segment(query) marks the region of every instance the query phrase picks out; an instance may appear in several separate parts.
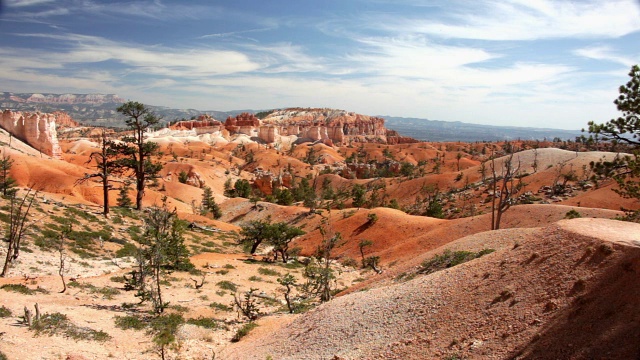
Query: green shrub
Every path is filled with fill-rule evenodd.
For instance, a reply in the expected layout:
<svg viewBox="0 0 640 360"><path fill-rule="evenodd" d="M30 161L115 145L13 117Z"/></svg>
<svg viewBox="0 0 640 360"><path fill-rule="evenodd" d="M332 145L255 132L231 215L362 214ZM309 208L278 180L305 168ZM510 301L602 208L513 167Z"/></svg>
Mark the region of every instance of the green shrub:
<svg viewBox="0 0 640 360"><path fill-rule="evenodd" d="M115 316L115 323L116 327L125 330L129 329L140 330L144 329L148 324L139 317L135 316L130 316Z"/></svg>
<svg viewBox="0 0 640 360"><path fill-rule="evenodd" d="M180 183L186 183L188 179L188 173L186 171L182 170L178 175L178 179Z"/></svg>
<svg viewBox="0 0 640 360"><path fill-rule="evenodd" d="M282 276L280 275L282 274L275 270L263 267L259 267L261 268L258 268L258 273L262 275L271 276Z"/></svg>
<svg viewBox="0 0 640 360"><path fill-rule="evenodd" d="M233 265L229 264L225 264L223 267L226 269L235 269L235 267Z"/></svg>
<svg viewBox="0 0 640 360"><path fill-rule="evenodd" d="M134 256L136 255L138 250L136 246L130 243L126 243L122 248L116 251L116 257L120 258L123 257Z"/></svg>
<svg viewBox="0 0 640 360"><path fill-rule="evenodd" d="M189 311L189 308L178 304L173 304L175 305L171 305L168 307L180 313L185 313Z"/></svg>
<svg viewBox="0 0 640 360"><path fill-rule="evenodd" d="M2 289L6 291L10 291L19 293L27 295L33 295L35 291L22 284L5 284L1 286L0 285L0 289Z"/></svg>
<svg viewBox="0 0 640 360"><path fill-rule="evenodd" d="M211 318L207 318L200 316L202 317L188 319L186 323L209 329L213 329L224 328L224 326L220 326L220 325L217 320Z"/></svg>
<svg viewBox="0 0 640 360"><path fill-rule="evenodd" d="M344 266L347 267L351 267L356 268L359 266L358 262L354 259L350 257L346 257L342 259L341 259L340 263Z"/></svg>
<svg viewBox="0 0 640 360"><path fill-rule="evenodd" d="M238 342L241 338L245 336L252 330L259 325L255 324L257 323L251 322L242 326L234 335L231 341L234 342Z"/></svg>
<svg viewBox="0 0 640 360"><path fill-rule="evenodd" d="M112 217L112 223L117 224L123 224L124 222L121 216L116 215Z"/></svg>
<svg viewBox="0 0 640 360"><path fill-rule="evenodd" d="M453 252L450 250L445 250L442 254L434 256L432 259L424 261L421 266L419 273L428 274L452 267L477 258L495 251L494 249L484 249L477 253L466 251L457 251Z"/></svg>
<svg viewBox="0 0 640 360"><path fill-rule="evenodd" d="M232 282L224 280L217 283L216 285L222 289L231 291L233 292L237 291L237 285Z"/></svg>
<svg viewBox="0 0 640 360"><path fill-rule="evenodd" d="M175 336L179 327L184 323L184 318L179 314L170 314L168 315L163 315L152 319L148 333L153 334L153 340L155 344L161 347L174 343L176 339Z"/></svg>
<svg viewBox="0 0 640 360"><path fill-rule="evenodd" d="M65 212L68 216L73 217L79 217L84 219L90 222L95 223L100 222L100 220L94 215L86 211L78 209L71 207L65 208Z"/></svg>
<svg viewBox="0 0 640 360"><path fill-rule="evenodd" d="M212 302L210 305L212 308L223 311L232 311L232 309L230 306L220 303L216 302Z"/></svg>
<svg viewBox="0 0 640 360"><path fill-rule="evenodd" d="M50 218L53 221L62 225L67 225L74 224L79 225L80 223L76 218L72 217L64 217L53 215L51 215Z"/></svg>
<svg viewBox="0 0 640 360"><path fill-rule="evenodd" d="M3 305L3 306L0 307L0 318L4 318L9 317L12 315L11 310L9 309Z"/></svg>
<svg viewBox="0 0 640 360"><path fill-rule="evenodd" d="M249 277L249 279L247 280L254 282L262 281L263 279L259 277L254 275L254 276Z"/></svg>
<svg viewBox="0 0 640 360"><path fill-rule="evenodd" d="M0 360L8 360L8 359L5 354L0 351Z"/></svg>
<svg viewBox="0 0 640 360"><path fill-rule="evenodd" d="M117 283L124 283L126 282L126 278L124 276L120 275L116 276L114 276L110 277L110 281Z"/></svg>
<svg viewBox="0 0 640 360"><path fill-rule="evenodd" d="M110 300L114 298L114 296L120 294L120 290L110 287L102 287L100 288L88 283L81 283L74 281L72 281L67 284L69 287L73 287L83 289L88 291L93 294L100 294L104 296L104 298Z"/></svg>
<svg viewBox="0 0 640 360"><path fill-rule="evenodd" d="M572 209L566 213L564 218L566 219L570 219L581 218L582 216L579 212L574 209Z"/></svg>
<svg viewBox="0 0 640 360"><path fill-rule="evenodd" d="M33 324L32 329L35 330L35 335L38 336L43 334L51 336L57 334L77 340L84 340L107 341L112 337L103 331L97 331L87 327L80 327L71 323L66 315L59 313L53 313L51 314L44 314L39 321L37 321Z"/></svg>
<svg viewBox="0 0 640 360"><path fill-rule="evenodd" d="M368 220L368 223L371 225L375 224L377 222L378 218L377 214L373 213L369 213L367 216Z"/></svg>

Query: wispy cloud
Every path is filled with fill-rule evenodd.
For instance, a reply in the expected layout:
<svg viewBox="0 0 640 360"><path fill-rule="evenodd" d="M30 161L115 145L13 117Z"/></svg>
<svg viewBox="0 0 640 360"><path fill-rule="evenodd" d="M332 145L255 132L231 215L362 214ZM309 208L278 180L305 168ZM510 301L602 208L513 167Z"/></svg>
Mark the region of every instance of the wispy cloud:
<svg viewBox="0 0 640 360"><path fill-rule="evenodd" d="M113 61L130 67L137 72L168 76L189 78L193 77L251 71L257 69L262 66L250 60L245 54L235 51L214 49L172 48L134 44L120 43L99 37L70 34L57 35L49 34L17 34L21 36L44 38L60 41L64 50L48 53L47 57L50 62L65 65Z"/></svg>
<svg viewBox="0 0 640 360"><path fill-rule="evenodd" d="M449 11L448 7L443 5L443 12L437 18L427 19L414 18L409 20L389 17L379 23L381 27L389 31L421 33L443 38L451 38L489 40L530 40L560 38L617 38L640 30L640 8L635 0L617 0L603 1L597 0L571 1L541 0L534 1L526 0L508 0L506 1L493 1L455 2L457 6Z"/></svg>
<svg viewBox="0 0 640 360"><path fill-rule="evenodd" d="M25 7L30 6L39 5L47 3L51 3L55 0L7 0L7 6L12 7Z"/></svg>
<svg viewBox="0 0 640 360"><path fill-rule="evenodd" d="M260 28L229 32L208 34L197 37L200 39L214 38L235 37L239 37L239 35L250 33L261 32L272 30L276 28L277 27L263 27L265 28Z"/></svg>
<svg viewBox="0 0 640 360"><path fill-rule="evenodd" d="M595 46L591 47L588 47L575 50L574 52L576 55L591 59L598 60L602 60L616 63L624 65L629 67L640 62L640 55L636 56L635 58L618 54L618 53L609 46Z"/></svg>

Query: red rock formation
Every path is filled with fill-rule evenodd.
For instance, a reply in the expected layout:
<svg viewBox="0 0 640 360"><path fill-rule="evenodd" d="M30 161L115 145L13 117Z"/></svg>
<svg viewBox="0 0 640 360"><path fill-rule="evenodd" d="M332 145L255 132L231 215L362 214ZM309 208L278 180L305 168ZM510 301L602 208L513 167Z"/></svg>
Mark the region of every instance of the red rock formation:
<svg viewBox="0 0 640 360"><path fill-rule="evenodd" d="M274 189L279 188L291 188L292 181L293 177L290 173L285 171L279 175L276 175L271 172L262 170L258 168L254 172L255 178L253 182L253 187L259 190L266 195L272 195Z"/></svg>
<svg viewBox="0 0 640 360"><path fill-rule="evenodd" d="M261 124L260 120L252 114L248 113L242 113L234 117L228 117L225 122L225 127L228 131L232 133L237 132L240 127L259 127Z"/></svg>
<svg viewBox="0 0 640 360"><path fill-rule="evenodd" d="M58 115L62 122L68 123L70 119L66 119L60 115L45 113L13 112L9 110L5 110L0 119L0 126L5 130L14 136L40 151L55 158L60 158L62 152L57 139L56 124Z"/></svg>
<svg viewBox="0 0 640 360"><path fill-rule="evenodd" d="M278 142L281 136L294 136L311 141L319 141L329 146L336 144L345 144L351 141L362 142L374 142L386 143L388 132L384 125L384 119L377 117L371 117L341 110L325 109L310 109L293 108L273 111L263 120L258 119L255 115L248 113L242 113L234 117L228 117L223 125L206 116L200 116L197 121L183 121L171 126L172 129L200 129L197 133L204 133L204 129L214 129L214 131L226 131L230 134L243 134L253 137L257 137L268 144ZM393 143L405 143L416 142L412 139L401 137L393 131L390 135L394 136Z"/></svg>
<svg viewBox="0 0 640 360"><path fill-rule="evenodd" d="M402 144L416 143L420 141L410 137L407 137L399 135L397 131L393 130L387 130L386 134L387 142L387 143L391 145Z"/></svg>
<svg viewBox="0 0 640 360"><path fill-rule="evenodd" d="M59 111L55 111L57 112L53 112L53 114L55 118L56 126L59 127L66 127L73 128L81 126L67 114L67 113Z"/></svg>
<svg viewBox="0 0 640 360"><path fill-rule="evenodd" d="M197 134L214 133L222 130L222 122L214 119L209 115L201 115L195 120L190 120L180 121L176 123L169 126L170 129L175 130L190 130L195 129Z"/></svg>
<svg viewBox="0 0 640 360"><path fill-rule="evenodd" d="M261 172L257 174L256 173L256 177L252 185L266 195L270 195L273 194L274 182L274 175L268 172Z"/></svg>
<svg viewBox="0 0 640 360"><path fill-rule="evenodd" d="M189 172L188 172L186 184L200 188L204 187L205 183L202 179L201 175L192 169L191 168Z"/></svg>
<svg viewBox="0 0 640 360"><path fill-rule="evenodd" d="M307 109L294 108L274 111L264 119L262 123L277 126L281 135L295 135L315 141L322 141L326 143L332 143L343 144L347 142L348 138L358 136L373 140L379 137L379 141L385 142L386 132L384 125L384 119L357 114L340 110L324 109Z"/></svg>

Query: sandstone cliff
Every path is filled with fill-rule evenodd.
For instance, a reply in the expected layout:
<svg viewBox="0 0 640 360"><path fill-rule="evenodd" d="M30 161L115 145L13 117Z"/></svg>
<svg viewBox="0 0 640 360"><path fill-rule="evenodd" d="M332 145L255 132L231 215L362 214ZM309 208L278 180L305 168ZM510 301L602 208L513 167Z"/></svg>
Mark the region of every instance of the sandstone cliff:
<svg viewBox="0 0 640 360"><path fill-rule="evenodd" d="M37 150L52 157L57 158L61 158L61 149L58 143L56 128L57 121L60 121L66 125L72 125L76 123L63 113L43 113L13 112L9 110L5 110L0 118L0 126L13 136L25 142Z"/></svg>

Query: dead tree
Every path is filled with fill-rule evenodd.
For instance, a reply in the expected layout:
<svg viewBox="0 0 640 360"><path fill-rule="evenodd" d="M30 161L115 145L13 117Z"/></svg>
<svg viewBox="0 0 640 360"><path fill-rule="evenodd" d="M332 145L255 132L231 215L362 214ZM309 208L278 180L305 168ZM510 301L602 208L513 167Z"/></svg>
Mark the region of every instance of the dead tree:
<svg viewBox="0 0 640 360"><path fill-rule="evenodd" d="M518 160L517 166L513 162L513 153L504 160L500 172L499 176L496 169L495 158L492 158L490 166L492 173L492 186L493 190L492 197L492 207L491 230L499 230L502 216L516 201L514 195L520 191L522 184L519 177L521 164Z"/></svg>
<svg viewBox="0 0 640 360"><path fill-rule="evenodd" d="M9 226L6 232L5 242L7 242L7 251L2 273L0 273L0 277L5 277L7 273L10 264L19 257L20 247L20 242L25 232L25 223L33 202L34 202L37 193L31 194L32 189L28 189L27 192L22 199L18 199L15 193L10 197L10 213Z"/></svg>
<svg viewBox="0 0 640 360"><path fill-rule="evenodd" d="M32 322L32 314L31 310L26 307L28 306L25 306L24 309L24 313L25 313L24 317L25 321L29 328L31 328L33 323Z"/></svg>
<svg viewBox="0 0 640 360"><path fill-rule="evenodd" d="M109 214L109 191L113 189L110 184L109 177L121 169L118 165L116 161L118 154L113 148L111 141L108 138L104 129L103 129L99 138L100 144L100 151L91 152L88 163L95 162L97 171L94 173L88 173L76 181L76 184L80 184L97 177L101 183L103 191L103 213L106 218Z"/></svg>
<svg viewBox="0 0 640 360"><path fill-rule="evenodd" d="M70 234L72 229L71 224L63 228L58 235L58 241L57 248L59 255L59 272L58 272L62 282L63 288L59 293L65 293L67 288L66 283L64 276L65 271L67 270L66 265L67 255L65 247L65 241L66 237Z"/></svg>
<svg viewBox="0 0 640 360"><path fill-rule="evenodd" d="M190 278L194 283L194 288L197 289L201 289L205 282L206 273L203 273L200 284L199 285L197 279Z"/></svg>

